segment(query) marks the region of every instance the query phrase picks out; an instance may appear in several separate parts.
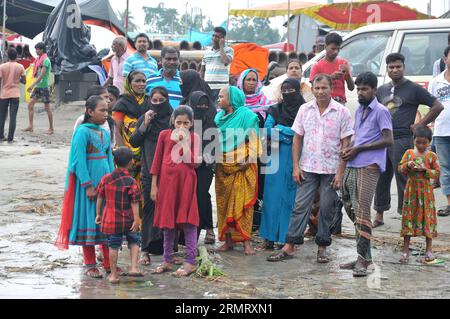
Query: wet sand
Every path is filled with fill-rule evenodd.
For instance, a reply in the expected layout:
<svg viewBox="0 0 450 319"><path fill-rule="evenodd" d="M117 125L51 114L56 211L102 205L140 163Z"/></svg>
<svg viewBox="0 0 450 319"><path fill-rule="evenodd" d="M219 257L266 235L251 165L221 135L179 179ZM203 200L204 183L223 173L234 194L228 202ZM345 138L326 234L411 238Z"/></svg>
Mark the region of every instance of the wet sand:
<svg viewBox="0 0 450 319"><path fill-rule="evenodd" d="M142 278L123 278L118 286L110 285L106 279L92 279L83 275L81 248L72 246L68 251L57 250L53 245L59 225L70 140L75 119L84 111L80 104L61 105L55 112L55 134L50 136L45 133L48 128L46 114L40 105L36 106L35 133L24 133L19 130L26 127L26 104L20 104L15 144L0 142L0 166L2 170L0 180L0 298L241 298L450 298L450 278L449 274L450 256L450 217L438 217L438 237L434 243L436 256L446 261L443 265L430 266L417 263L415 254L424 254L425 239L414 239L409 266L397 263L401 253L402 240L399 235L400 227L400 217L393 209L385 215L385 225L374 230L374 253L375 269L368 278L353 278L351 271L340 270L338 265L356 258L353 226L348 218L344 216L343 235L335 238L330 250L332 261L326 265L316 263L316 247L313 240L308 240L298 250L294 259L277 263L269 263L265 259L272 252L257 252L257 256L244 256L242 246L237 246L234 251L218 254L210 253L211 257L227 275L213 281L193 276L186 278L176 278L169 273L154 275L149 271L162 261L162 256L152 256L152 265L142 268L147 274ZM119 257L119 265L126 269L129 259L128 250L125 246ZM437 207L445 205L445 200L438 188L435 193L437 197ZM394 182L392 186L393 203L396 203L395 186ZM254 245L262 240L254 235ZM207 246L214 249L218 244ZM204 243L202 233L200 243Z"/></svg>

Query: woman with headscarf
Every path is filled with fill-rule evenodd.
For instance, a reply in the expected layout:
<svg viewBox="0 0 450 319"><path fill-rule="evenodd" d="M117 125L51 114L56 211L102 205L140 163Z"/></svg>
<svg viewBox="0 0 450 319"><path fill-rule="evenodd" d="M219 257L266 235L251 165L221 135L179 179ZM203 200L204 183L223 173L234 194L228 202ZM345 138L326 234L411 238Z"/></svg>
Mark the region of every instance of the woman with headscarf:
<svg viewBox="0 0 450 319"><path fill-rule="evenodd" d="M294 204L297 186L292 177L292 142L294 134L291 128L300 107L305 101L300 92L300 82L293 78L288 78L281 84L282 102L269 108L265 126L267 130L267 138L271 140L272 147L278 143L278 147L273 147L269 162L266 167L267 171L265 178L262 219L260 230L260 236L265 239L263 245L258 249L273 249L274 241L284 245L289 224L291 212ZM272 167L275 173L269 173Z"/></svg>
<svg viewBox="0 0 450 319"><path fill-rule="evenodd" d="M245 106L254 112L259 117L259 126L260 128L264 127L264 123L266 118L266 113L269 107L275 103L269 100L262 91L263 84L260 80L256 69L248 69L242 72L238 80L237 85L245 94ZM258 162L259 171L258 172L258 197L254 207L254 213L253 228L255 231L259 229L260 225L264 187L264 175L260 173L264 165L260 162Z"/></svg>
<svg viewBox="0 0 450 319"><path fill-rule="evenodd" d="M173 111L169 101L169 96L165 87L154 87L150 93L149 100L149 110L138 119L137 128L130 137L130 144L136 148L140 147L141 153L141 182L144 200L141 233L141 258L139 263L143 265L148 265L151 263L150 254L161 255L163 252L163 236L161 230L153 226L154 216L154 202L150 199L151 184L152 180L150 172L156 148L159 133L164 130L170 128L170 118Z"/></svg>
<svg viewBox="0 0 450 319"><path fill-rule="evenodd" d="M213 178L213 169L214 161L212 152L207 150L212 148L206 145L218 141L207 139L205 134L206 130L216 129L214 118L217 113L215 105L204 91L195 91L190 94L188 104L194 110L194 128L200 121L202 126L202 133L201 137L202 141L202 151L203 161L201 165L196 168L197 178L197 197L200 221L198 229L198 234L200 234L201 229L206 229L206 234L204 242L206 244L215 244L215 236L213 228L211 196L209 191ZM208 136L213 133L209 132Z"/></svg>
<svg viewBox="0 0 450 319"><path fill-rule="evenodd" d="M212 101L212 92L209 86L200 76L195 70L185 70L180 73L181 82L180 87L183 98L180 103L182 105L189 105L189 102L191 94L196 91L201 91L205 93L209 98L212 103L216 104L217 101Z"/></svg>
<svg viewBox="0 0 450 319"><path fill-rule="evenodd" d="M133 147L130 142L130 138L137 126L138 119L149 110L148 99L145 94L146 82L145 74L140 71L132 71L126 78L124 85L125 93L120 96L113 109L113 117L116 127L116 142L117 146L125 146L131 149L133 153L133 159L132 166L129 170L130 174L136 179L140 186L141 156L141 149L138 147Z"/></svg>
<svg viewBox="0 0 450 319"><path fill-rule="evenodd" d="M242 91L235 87L230 86L222 89L219 93L219 105L222 110L215 116L215 122L220 133L220 154L216 157L218 162L216 166L216 193L219 239L225 242L218 251L232 250L235 242L244 242L244 254L249 255L255 254L251 244L251 236L253 220L253 206L257 200L258 169L256 160L261 150L259 138L259 118L245 106L245 96Z"/></svg>
<svg viewBox="0 0 450 319"><path fill-rule="evenodd" d="M260 121L259 125L263 128L266 115L266 113L270 105L275 104L267 98L262 91L263 84L259 78L258 73L256 69L251 68L246 70L241 73L237 82L237 87L244 92L245 96L245 106L255 113L258 117Z"/></svg>

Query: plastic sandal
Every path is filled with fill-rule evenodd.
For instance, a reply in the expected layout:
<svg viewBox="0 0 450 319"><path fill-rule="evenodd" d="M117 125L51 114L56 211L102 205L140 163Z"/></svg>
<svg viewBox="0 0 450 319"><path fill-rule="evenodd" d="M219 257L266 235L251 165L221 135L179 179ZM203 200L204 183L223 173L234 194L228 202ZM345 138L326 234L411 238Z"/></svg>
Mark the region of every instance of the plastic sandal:
<svg viewBox="0 0 450 319"><path fill-rule="evenodd" d="M295 256L293 255L291 255L282 250L282 251L276 254L273 254L268 257L267 256L267 261L274 262L282 261L284 260L291 259Z"/></svg>
<svg viewBox="0 0 450 319"><path fill-rule="evenodd" d="M85 275L87 275L89 277L97 279L103 278L103 276L98 268L94 267L93 267L91 268L90 268L85 271Z"/></svg>

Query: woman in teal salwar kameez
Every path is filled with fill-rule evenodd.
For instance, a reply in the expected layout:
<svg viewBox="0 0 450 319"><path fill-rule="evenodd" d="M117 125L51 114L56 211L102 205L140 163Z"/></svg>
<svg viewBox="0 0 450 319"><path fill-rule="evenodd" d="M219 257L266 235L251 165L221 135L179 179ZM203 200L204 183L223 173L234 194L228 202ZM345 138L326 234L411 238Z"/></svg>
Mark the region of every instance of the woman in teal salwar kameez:
<svg viewBox="0 0 450 319"><path fill-rule="evenodd" d="M86 113L84 122L76 130L72 139L63 207L62 211L61 224L55 245L62 249L68 249L69 245L83 246L84 263L87 269L86 274L91 277L102 278L100 271L96 268L95 245L102 245L104 257L103 266L109 272L109 253L106 235L100 232L99 225L95 224L96 206L96 188L103 176L113 171L114 167L111 146L110 134L100 127L106 121L108 114L108 108L105 100L98 96L91 96L86 103Z"/></svg>
<svg viewBox="0 0 450 319"><path fill-rule="evenodd" d="M294 181L292 175L292 150L291 150L294 133L291 128L300 107L305 102L300 92L300 84L298 80L291 78L287 78L282 84L281 89L283 98L283 102L269 108L265 126L267 130L267 138L270 139L272 144L279 143L279 147L272 150L266 170L264 190L262 218L260 230L260 236L265 239L264 244L258 249L269 249L273 248L274 242L284 244L289 225L291 212L294 204L297 185ZM270 168L275 168L279 168L270 173Z"/></svg>

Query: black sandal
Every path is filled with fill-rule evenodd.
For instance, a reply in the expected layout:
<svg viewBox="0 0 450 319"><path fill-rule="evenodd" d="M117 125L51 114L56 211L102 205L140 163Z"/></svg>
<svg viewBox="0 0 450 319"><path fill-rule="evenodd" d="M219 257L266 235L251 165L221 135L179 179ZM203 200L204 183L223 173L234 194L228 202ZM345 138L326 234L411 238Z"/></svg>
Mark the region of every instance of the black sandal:
<svg viewBox="0 0 450 319"><path fill-rule="evenodd" d="M444 209L439 209L437 213L438 216L442 217L446 217L450 215L450 206L448 206Z"/></svg>
<svg viewBox="0 0 450 319"><path fill-rule="evenodd" d="M282 251L276 254L273 254L267 257L267 261L272 262L276 262L285 260L290 259L291 259L295 256L293 254L289 254L282 250Z"/></svg>
<svg viewBox="0 0 450 319"><path fill-rule="evenodd" d="M328 263L330 260L328 256L327 255L326 251L318 251L317 256L317 262L320 263Z"/></svg>
<svg viewBox="0 0 450 319"><path fill-rule="evenodd" d="M353 277L363 277L367 276L367 268L362 267L360 268L358 267L353 270Z"/></svg>

